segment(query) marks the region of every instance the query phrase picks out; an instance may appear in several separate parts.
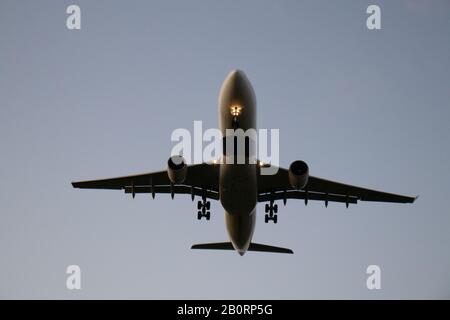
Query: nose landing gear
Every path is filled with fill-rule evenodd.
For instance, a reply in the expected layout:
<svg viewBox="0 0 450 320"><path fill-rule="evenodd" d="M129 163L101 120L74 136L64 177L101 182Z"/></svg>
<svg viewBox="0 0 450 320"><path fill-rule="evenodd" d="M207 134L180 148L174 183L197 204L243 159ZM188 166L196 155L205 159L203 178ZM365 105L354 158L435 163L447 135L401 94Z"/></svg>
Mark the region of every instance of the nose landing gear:
<svg viewBox="0 0 450 320"><path fill-rule="evenodd" d="M267 222L272 221L276 224L277 222L277 218L278 206L276 203L275 205L273 200L269 202L271 203L270 204L266 204L265 207L265 213L266 211L265 219L265 223L269 223Z"/></svg>
<svg viewBox="0 0 450 320"><path fill-rule="evenodd" d="M235 117L237 116L233 117L232 124L233 129L235 130L239 128L239 121L237 117Z"/></svg>

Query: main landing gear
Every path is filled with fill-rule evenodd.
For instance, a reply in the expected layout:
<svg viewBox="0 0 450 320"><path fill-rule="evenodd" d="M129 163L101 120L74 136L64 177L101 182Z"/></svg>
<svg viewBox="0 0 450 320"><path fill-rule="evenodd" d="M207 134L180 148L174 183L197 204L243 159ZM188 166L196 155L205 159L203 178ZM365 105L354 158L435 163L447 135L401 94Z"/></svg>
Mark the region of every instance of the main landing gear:
<svg viewBox="0 0 450 320"><path fill-rule="evenodd" d="M266 204L265 207L265 213L266 211L265 218L265 223L269 223L267 222L272 221L276 224L277 222L277 218L278 206L276 203L275 205L273 200L269 202L271 203L270 204Z"/></svg>
<svg viewBox="0 0 450 320"><path fill-rule="evenodd" d="M197 215L197 219L200 220L204 217L209 221L210 219L210 201L208 201L207 202L206 197L203 197L202 201L198 201L197 207L198 211Z"/></svg>

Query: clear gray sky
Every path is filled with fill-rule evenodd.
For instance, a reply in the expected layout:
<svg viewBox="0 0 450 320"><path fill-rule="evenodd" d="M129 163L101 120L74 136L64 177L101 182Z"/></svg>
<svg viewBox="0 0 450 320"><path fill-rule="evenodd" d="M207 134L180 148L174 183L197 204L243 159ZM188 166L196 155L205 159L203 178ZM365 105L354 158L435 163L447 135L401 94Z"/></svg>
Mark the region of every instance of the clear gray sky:
<svg viewBox="0 0 450 320"><path fill-rule="evenodd" d="M0 0L0 298L312 298L450 298L449 138L450 134L450 1L80 1L26 1ZM263 128L280 128L282 166L300 158L308 162L312 175L387 191L421 196L414 205L363 203L348 208L332 202L326 210L322 203L292 201L280 208L278 225L264 223L263 205L259 205L254 241L293 248L295 255L248 253L243 257L234 252L190 251L192 243L227 241L221 204L214 202L211 221L197 221L195 205L188 196L158 196L138 195L135 200L119 191L81 190L71 188L70 181L115 176L164 169L172 147L170 135L175 128L193 128L193 120L203 120L204 128L217 127L217 98L222 81L233 67L244 70L254 86L258 102L258 125ZM82 268L82 290L67 291L65 268L74 263ZM66 30L66 7L75 2L82 9L82 30ZM369 31L365 25L367 5L381 5L382 31ZM366 287L366 268L373 263L381 267L382 290L369 291Z"/></svg>

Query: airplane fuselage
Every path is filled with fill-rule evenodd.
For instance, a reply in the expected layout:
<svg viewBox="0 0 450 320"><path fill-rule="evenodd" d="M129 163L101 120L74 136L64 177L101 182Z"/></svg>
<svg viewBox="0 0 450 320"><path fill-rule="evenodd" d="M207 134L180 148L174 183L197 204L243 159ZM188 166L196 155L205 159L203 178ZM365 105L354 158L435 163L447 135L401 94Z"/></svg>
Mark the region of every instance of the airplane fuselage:
<svg viewBox="0 0 450 320"><path fill-rule="evenodd" d="M219 191L221 203L225 210L225 218L227 231L234 248L242 255L246 252L250 245L254 230L256 218L257 190L257 175L256 164L250 162L248 153L244 163L239 163L236 154L236 146L227 152L225 146L219 177ZM227 77L222 86L219 97L219 124L223 137L230 137L230 129L241 129L245 132L249 129L256 129L256 100L253 88L243 71L234 70ZM252 139L247 139L250 145L256 142ZM251 146L246 150L255 150Z"/></svg>

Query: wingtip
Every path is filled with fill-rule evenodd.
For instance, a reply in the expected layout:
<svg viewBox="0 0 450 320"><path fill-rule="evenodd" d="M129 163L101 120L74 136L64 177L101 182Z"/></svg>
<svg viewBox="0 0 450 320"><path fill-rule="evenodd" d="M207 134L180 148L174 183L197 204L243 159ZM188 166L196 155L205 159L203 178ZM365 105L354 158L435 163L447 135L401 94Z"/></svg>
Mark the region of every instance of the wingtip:
<svg viewBox="0 0 450 320"><path fill-rule="evenodd" d="M414 197L413 204L419 197L419 195L417 195Z"/></svg>

